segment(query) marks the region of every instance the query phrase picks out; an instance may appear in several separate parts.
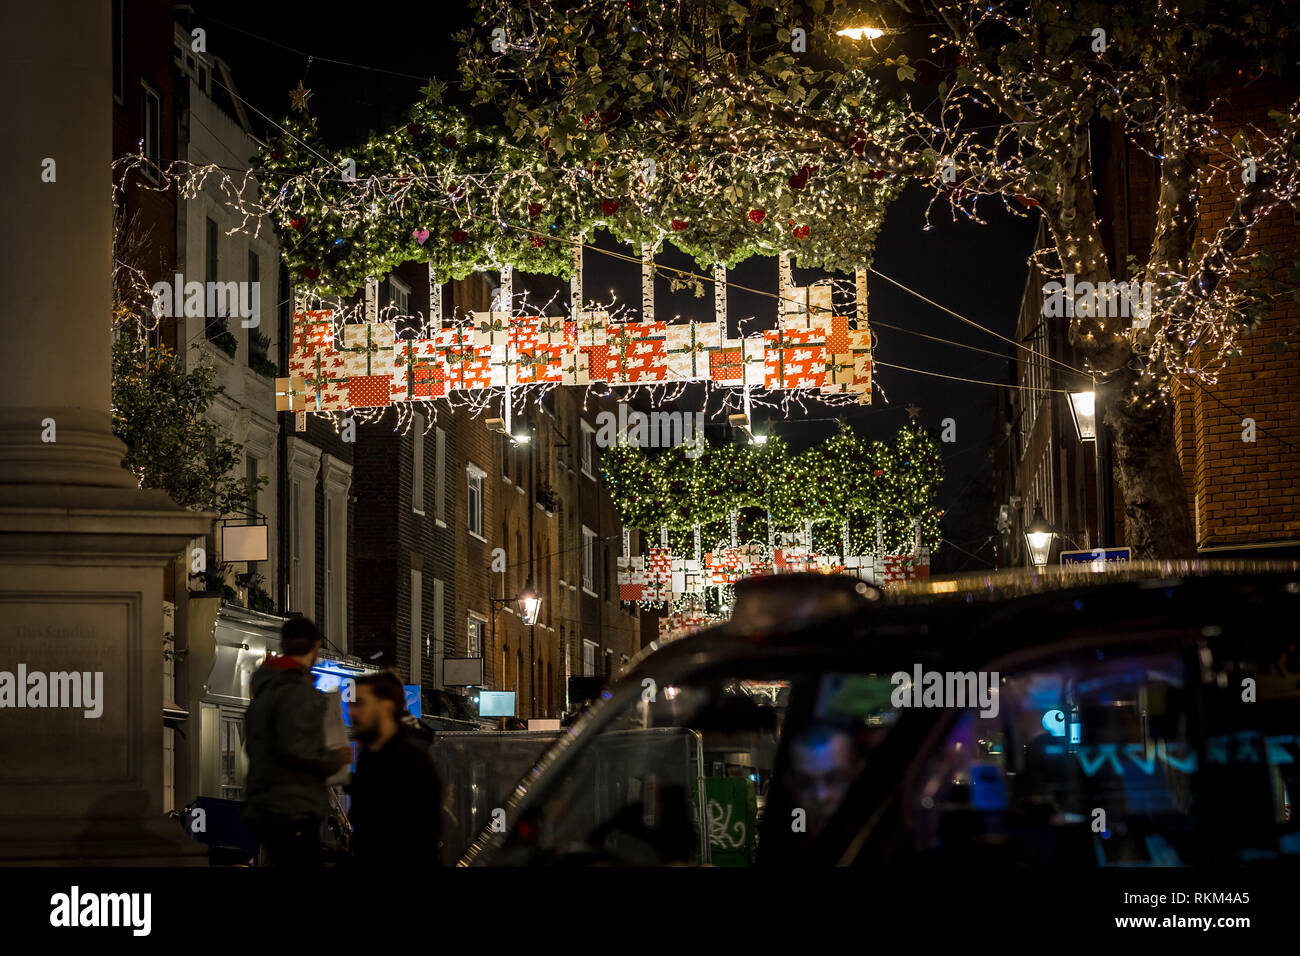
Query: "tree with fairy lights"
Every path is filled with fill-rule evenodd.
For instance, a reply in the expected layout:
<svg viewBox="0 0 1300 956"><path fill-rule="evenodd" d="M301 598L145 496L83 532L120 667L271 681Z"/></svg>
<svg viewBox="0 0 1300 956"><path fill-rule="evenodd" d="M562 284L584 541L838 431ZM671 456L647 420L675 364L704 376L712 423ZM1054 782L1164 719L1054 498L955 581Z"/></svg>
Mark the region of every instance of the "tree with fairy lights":
<svg viewBox="0 0 1300 956"><path fill-rule="evenodd" d="M882 522L886 553L909 553L916 542L913 519L920 519L922 545L932 551L939 547L941 511L935 506L944 468L935 436L914 421L901 430L893 443L873 442L869 450L847 426L826 442L796 453L775 436L762 445L709 445L696 457L680 446L651 455L627 442L607 450L602 461L604 482L624 524L652 534L667 526L674 550L686 551L698 525L706 548L729 542L731 511L742 512L738 541L766 542L768 533L802 535L808 521L813 525L815 550L825 553L840 553L844 522L849 524L850 553L865 554L875 550L877 516Z"/></svg>
<svg viewBox="0 0 1300 956"><path fill-rule="evenodd" d="M661 181L706 181L714 198L703 214L722 220L714 229L744 230L747 213L797 231L769 241L835 269L836 255L814 252L820 235L857 230L863 182L888 185L915 178L934 191L935 204L978 220L981 207L994 200L1015 214L1043 216L1051 247L1038 263L1050 277L1084 290L1068 314L1069 337L1105 396L1104 423L1112 432L1129 542L1139 557L1193 554L1195 545L1175 441L1171 392L1209 381L1282 296L1294 295L1300 269L1277 269L1248 242L1257 224L1300 192L1300 101L1280 104L1267 128L1251 125L1230 138L1218 126L1231 97L1264 73L1281 74L1295 62L1297 28L1252 0L1199 4L937 0L862 2L759 0L631 0L617 5L595 0L489 0L478 28L466 36L465 75L482 100L498 104L519 141L536 143L561 163L569 152L624 178L653 158ZM1158 168L1156 225L1146 255L1125 263L1108 258L1094 195L1093 133L1099 126L1152 156ZM1151 295L1151 314L1136 322L1123 305L1085 290L1116 289L1117 279ZM751 207L753 184L784 178L789 188L775 209ZM663 182L643 204L676 230L673 191ZM899 113L874 83L876 78L897 82L907 106ZM903 39L929 45L924 60L890 52ZM820 211L806 223L786 213L785 201ZM1225 196L1231 203L1225 219L1207 208ZM701 218L679 217L690 229L703 228Z"/></svg>

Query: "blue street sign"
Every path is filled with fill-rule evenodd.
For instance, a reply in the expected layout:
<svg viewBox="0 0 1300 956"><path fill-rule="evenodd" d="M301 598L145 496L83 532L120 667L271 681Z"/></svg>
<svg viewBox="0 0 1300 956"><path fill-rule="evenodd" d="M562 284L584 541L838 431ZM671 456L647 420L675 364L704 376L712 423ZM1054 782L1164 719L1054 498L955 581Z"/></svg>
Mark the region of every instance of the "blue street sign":
<svg viewBox="0 0 1300 956"><path fill-rule="evenodd" d="M1074 564L1093 564L1101 567L1129 563L1131 559L1131 548L1111 548L1060 552L1061 565Z"/></svg>

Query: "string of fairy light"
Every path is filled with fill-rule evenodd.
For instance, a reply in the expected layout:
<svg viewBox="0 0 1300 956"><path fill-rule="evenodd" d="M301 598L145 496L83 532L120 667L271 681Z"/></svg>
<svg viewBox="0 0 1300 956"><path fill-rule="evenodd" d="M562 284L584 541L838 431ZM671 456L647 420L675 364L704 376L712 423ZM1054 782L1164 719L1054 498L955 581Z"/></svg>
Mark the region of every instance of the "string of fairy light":
<svg viewBox="0 0 1300 956"><path fill-rule="evenodd" d="M933 155L954 157L960 174L952 187L937 186L935 197L977 218L975 199L983 195L1009 195L1026 208L1039 207L1049 216L1059 264L1048 278L1073 271L1083 277L1109 277L1096 217L1069 219L1077 200L1090 191L1086 164L1078 163L1081 118L1100 110L1116 121L1139 150L1144 134L1156 134L1149 152L1157 162L1193 151L1226 161L1211 167L1230 177L1249 163L1270 196L1204 242L1190 269L1179 268L1180 257L1149 262L1140 277L1158 285L1156 303L1163 322L1135 337L1119 324L1080 316L1080 346L1101 372L1114 371L1127 353L1134 356L1157 393L1166 395L1176 374L1205 375L1187 358L1190 350L1214 348L1213 362L1222 363L1236 349L1237 315L1252 298L1229 281L1249 271L1244 257L1229 254L1244 249L1252 228L1280 204L1292 202L1296 194L1294 152L1296 106L1285 109L1278 132L1271 137L1254 128L1228 142L1211 118L1224 100L1216 95L1199 111L1167 109L1165 78L1180 76L1205 53L1210 37L1248 45L1267 41L1277 28L1261 18L1219 18L1200 33L1179 8L1161 6L1152 29L1138 36L1123 29L1119 10L1109 19L1091 5L1077 13L1060 4L1047 4L1033 20L1014 16L1004 3L927 3L947 32L934 33L935 52L950 51L964 72L938 97L942 102L938 122L912 111L904 123L910 134L929 140ZM683 11L680 4L647 4L636 14L654 26L641 34L661 38L659 66L682 63L671 58ZM761 88L743 81L744 71L731 61L729 70L709 72L690 63L690 81L761 101ZM1008 117L990 144L963 133L965 110L992 106ZM601 34L584 32L585 16L596 12L598 5L580 3L560 38L562 50L590 46ZM845 133L806 123L804 147L843 147ZM1096 20L1116 23L1106 56L1098 56L1089 43ZM1172 232L1188 227L1188 211L1162 202L1158 215ZM894 171L917 172L917 158L893 155L882 164ZM498 74L520 71L522 58L512 53L490 66ZM1189 277L1203 274L1208 263L1218 278L1210 295ZM540 3L530 11L537 23L551 23L556 6ZM1046 44L1044 23L1079 42ZM998 57L1022 39L1028 63ZM1034 177L1046 162L1058 171L1076 168L1073 176ZM534 43L542 75L555 49ZM491 7L490 21L511 23L505 4ZM726 133L736 145L763 123ZM864 152L884 160L886 153L874 143ZM989 36L1001 38L997 48L981 44ZM1083 77L1079 85L1060 80L1072 76Z"/></svg>
<svg viewBox="0 0 1300 956"><path fill-rule="evenodd" d="M935 199L977 219L976 198L996 195L1017 216L1043 211L1051 229L1055 248L1038 254L1036 262L1045 276L1108 275L1097 218L1067 220L1078 204L1083 176L1046 178L1061 186L1052 193L1034 174L1045 159L1058 170L1080 165L1077 152L1080 110L1107 107L1139 149L1144 148L1140 134L1170 132L1170 142L1149 150L1155 160L1196 150L1225 159L1221 173L1250 160L1270 192L1242 219L1223 226L1188 269L1151 262L1142 277L1157 284L1154 313L1164 319L1143 333L1095 317L1076 317L1079 345L1094 372L1114 371L1113 355L1130 356L1153 385L1147 405L1169 390L1176 374L1193 374L1198 382L1213 381L1214 368L1236 348L1237 323L1229 321L1251 298L1231 281L1250 269L1244 258L1230 253L1244 248L1253 225L1296 193L1295 172L1285 160L1297 129L1295 108L1288 111L1279 134L1269 139L1257 130L1227 143L1207 114L1186 114L1170 129L1158 90L1151 88L1152 62L1132 64L1133 56L1090 56L1086 43L1033 56L1028 69L1006 70L975 39L981 25L996 24L1014 38L1032 33L1037 25L1011 16L1001 4L934 3L949 31L934 34L935 52L950 51L964 70L941 95L937 121L910 107L901 111L874 91L859 70L846 70L825 101L859 91L870 101L858 112L880 121L866 128L844 109L808 110L794 140L783 130L781 143L796 149L784 167L774 155L769 111L732 123L715 143L728 142L728 150L670 156L658 186L690 177L701 194L743 195L759 181L767 187L817 166L811 177L818 187L786 190L792 198L811 199L812 220L843 207L843 195L826 186L852 180L889 185L907 174L935 185ZM562 249L571 239L506 223L500 212L525 191L549 197L566 215L594 197L619 195L617 210L587 219L588 225L608 227L619 237L663 239L667 195L627 172L646 157L643 143L615 145L599 162L556 165L529 154L519 168L495 166L470 172L450 166L431 176L405 169L389 180L371 175L351 203L333 204L354 222L402 217L416 189L444 188L452 198L449 206L468 221L488 219L559 250L549 265L562 270L568 260ZM484 37L466 45L466 89L485 88L484 75L509 75L531 89L552 70L543 60L590 40L578 29L554 49L546 25L583 22L585 15L606 12L600 4L579 4L566 20L556 21L554 4L539 2L529 8L535 33L515 35L506 56L483 56ZM762 85L746 81L746 69L715 71L681 59L667 40L637 73L643 77L654 69L684 70L708 97L727 97L744 107L762 105ZM699 13L676 4L645 3L614 10L614 15L675 27ZM990 105L1009 115L989 144L964 120L967 110ZM570 138L569 154L579 158L584 138L612 135L615 124L593 109ZM481 21L505 24L508 36L519 22L507 4L488 5ZM334 181L337 166L304 185L302 175L289 180L329 205L323 189ZM1162 205L1157 216L1171 231L1188 224L1186 213ZM400 160L412 151L398 131L390 131L382 145ZM476 217L468 207L472 189L486 191L490 217ZM866 256L877 225L869 217L848 217L866 228L856 245ZM1083 89L1051 81L1062 66L1079 68ZM949 185L936 176L937 157L951 157L959 177ZM1213 263L1216 278L1207 295L1188 276L1202 276ZM778 250L748 237L739 254ZM697 209L687 225L725 224ZM900 149L889 140L925 142L931 149ZM811 69L795 64L794 81L811 83ZM547 264L536 246L528 255L531 269ZM867 164L833 155L848 145ZM1175 12L1162 12L1172 33L1182 28ZM1053 7L1058 22L1090 27ZM1203 353L1193 367L1186 354L1195 347ZM673 38L680 29L641 33ZM1203 354L1211 343L1218 351L1208 363ZM881 192L876 206L887 206L888 194ZM289 130L320 159L327 158ZM1138 43L1115 35L1112 44ZM854 49L841 43L832 54ZM607 187L617 178L622 192ZM733 201L740 211L753 204Z"/></svg>

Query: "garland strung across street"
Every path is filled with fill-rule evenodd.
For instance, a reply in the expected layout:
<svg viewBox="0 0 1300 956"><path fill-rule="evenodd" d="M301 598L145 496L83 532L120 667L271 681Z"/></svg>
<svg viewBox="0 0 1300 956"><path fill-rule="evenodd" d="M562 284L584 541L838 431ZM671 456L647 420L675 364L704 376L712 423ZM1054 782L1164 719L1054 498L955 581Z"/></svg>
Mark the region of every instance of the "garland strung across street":
<svg viewBox="0 0 1300 956"><path fill-rule="evenodd" d="M323 412L383 408L399 403L447 398L454 392L537 385L592 385L642 386L690 382L773 390L807 390L823 395L854 395L862 404L870 403L872 384L871 334L865 323L865 298L860 298L853 328L848 317L833 315L830 281L788 291L777 329L730 339L724 321L676 323L618 320L605 310L580 311L568 317L516 315L513 310L476 313L453 322L424 323L414 335L398 335L396 321L377 321L376 282L367 282L365 322L340 323L331 309L295 311L288 376L276 380L277 410ZM653 295L647 292L646 305L653 309Z"/></svg>
<svg viewBox="0 0 1300 956"><path fill-rule="evenodd" d="M620 598L670 606L675 616L666 629L697 626L724 606L724 595L707 601L709 588L727 588L744 576L811 570L857 574L879 585L928 575L929 554L940 542L937 493L943 470L938 442L915 420L904 427L892 443L863 441L847 426L822 444L794 454L777 436L757 445L682 445L653 456L627 442L609 449L603 459L603 479L624 524L659 540L642 556L631 554L626 538L619 564Z"/></svg>
<svg viewBox="0 0 1300 956"><path fill-rule="evenodd" d="M284 258L295 280L317 295L348 295L407 261L427 261L444 281L507 265L530 273L569 276L574 268L567 242L603 229L637 249L659 246L665 237L707 269L795 249L803 266L847 273L870 260L884 215L907 179L868 165L852 154L835 165L788 150L754 159L717 146L660 156L607 155L554 149L558 131L532 148L520 145L503 129L474 122L465 111L441 103L442 86L432 81L404 124L350 149L333 149L323 142L306 110L296 109L282 121L282 135L261 153L254 174L262 187L256 198L242 189L234 191L246 222L268 217L282 236ZM620 120L616 110L581 118L582 129L597 143L603 126L613 132ZM868 111L869 122L884 126L896 116L884 106ZM838 183L833 208L818 184Z"/></svg>

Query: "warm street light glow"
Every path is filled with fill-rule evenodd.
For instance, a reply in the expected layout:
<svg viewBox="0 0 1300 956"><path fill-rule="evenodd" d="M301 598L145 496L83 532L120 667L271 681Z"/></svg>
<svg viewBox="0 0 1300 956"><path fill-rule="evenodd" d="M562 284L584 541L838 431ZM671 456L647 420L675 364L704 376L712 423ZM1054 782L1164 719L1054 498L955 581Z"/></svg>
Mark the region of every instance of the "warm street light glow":
<svg viewBox="0 0 1300 956"><path fill-rule="evenodd" d="M534 626L538 619L542 600L533 587L530 578L524 589L517 598L517 602L522 623L527 626Z"/></svg>
<svg viewBox="0 0 1300 956"><path fill-rule="evenodd" d="M871 39L877 39L883 36L885 31L878 28L866 26L861 26L857 27L850 27L837 31L837 35L847 37L854 40Z"/></svg>
<svg viewBox="0 0 1300 956"><path fill-rule="evenodd" d="M1053 541L1056 535L1055 529L1047 523L1042 511L1041 506L1037 506L1032 519L1024 532L1024 536L1029 553L1031 564L1035 567L1044 567L1048 561Z"/></svg>
<svg viewBox="0 0 1300 956"><path fill-rule="evenodd" d="M1095 393L1091 391L1069 393L1070 407L1076 430L1081 441L1095 441L1097 437L1095 407Z"/></svg>

